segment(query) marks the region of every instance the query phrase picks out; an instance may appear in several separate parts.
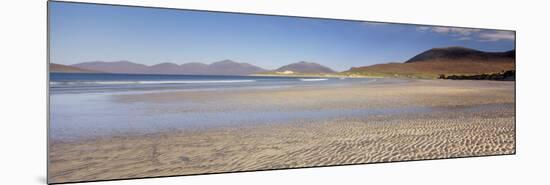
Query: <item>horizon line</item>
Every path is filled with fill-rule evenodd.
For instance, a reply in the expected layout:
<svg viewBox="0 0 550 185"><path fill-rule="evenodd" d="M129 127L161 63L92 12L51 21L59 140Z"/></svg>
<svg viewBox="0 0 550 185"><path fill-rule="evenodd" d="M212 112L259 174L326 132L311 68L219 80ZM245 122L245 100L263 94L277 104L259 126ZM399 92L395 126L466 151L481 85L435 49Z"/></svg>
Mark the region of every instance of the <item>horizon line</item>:
<svg viewBox="0 0 550 185"><path fill-rule="evenodd" d="M293 62L282 65L275 69L268 68L260 66L259 65L247 62L242 62L231 59L225 59L207 63L205 62L186 62L182 63L166 62L161 62L150 65L136 62L130 60L124 59L114 60L109 61L103 60L94 60L74 63L70 64L66 64L55 62L49 61L50 64L56 64L70 66L84 63L97 62L111 63L118 62L128 62L136 64L143 65L149 67L161 64L174 64L179 66L187 64L191 64L195 63L198 64L211 65L215 63L223 62L228 61L237 63L242 64L247 64L255 66L261 68L265 70L276 70L281 67L287 65L303 62L312 63L318 64L331 69L335 71L340 71L338 70L334 70L333 68L321 63L304 60L298 60L297 62ZM515 51L515 48L509 50L493 51L485 51L462 46L446 46L444 47L434 47L419 53L419 54L415 55L416 56L422 53L430 50L437 49L460 48L464 48L483 52L492 53L500 53L504 52ZM369 65L353 66L347 67L347 69L350 69L358 67L363 67L375 65L379 64L400 63L404 63L408 60L402 61L388 61ZM408 59L415 57L413 56Z"/></svg>

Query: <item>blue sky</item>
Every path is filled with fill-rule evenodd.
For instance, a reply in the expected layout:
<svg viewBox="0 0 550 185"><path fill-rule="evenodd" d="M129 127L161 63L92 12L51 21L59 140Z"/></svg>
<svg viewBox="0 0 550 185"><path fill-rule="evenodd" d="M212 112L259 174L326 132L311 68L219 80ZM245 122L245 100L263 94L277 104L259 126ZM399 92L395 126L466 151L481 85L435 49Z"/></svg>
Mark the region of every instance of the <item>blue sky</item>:
<svg viewBox="0 0 550 185"><path fill-rule="evenodd" d="M373 23L365 22L273 16L264 16L240 14L115 6L54 2L50 2L50 56L51 62L63 64L72 64L89 61L110 61L127 60L148 65L166 62L181 64L191 62L210 63L226 59L253 64L268 69L275 69L286 64L302 61L316 62L337 70L345 70L353 67L392 62L402 62L425 50L436 47L461 46L487 51L504 51L514 49L514 33L509 31L396 24Z"/></svg>

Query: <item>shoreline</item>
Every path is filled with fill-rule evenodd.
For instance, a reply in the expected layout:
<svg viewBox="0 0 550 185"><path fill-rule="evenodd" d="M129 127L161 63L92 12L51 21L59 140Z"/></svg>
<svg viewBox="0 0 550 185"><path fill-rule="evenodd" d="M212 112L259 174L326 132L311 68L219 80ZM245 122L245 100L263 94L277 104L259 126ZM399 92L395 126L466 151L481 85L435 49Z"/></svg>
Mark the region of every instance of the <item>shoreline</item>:
<svg viewBox="0 0 550 185"><path fill-rule="evenodd" d="M131 73L118 73L96 72L77 72L55 71L51 71L48 73L67 74L95 74L102 75L100 74L123 75L142 75L175 76L212 76L245 77L286 77L293 77L298 78L302 77L307 78L359 78L382 79L409 79L413 80L417 79L424 80L491 80L493 79L474 78L478 76L489 75L485 73L479 74L454 74L456 73L448 74L438 74L440 75L431 74L434 76L428 78L405 74L393 74L373 75L351 74L343 74L339 73L327 74L260 74L238 75L219 75L197 74L163 74ZM516 81L514 80L501 80L504 81Z"/></svg>
<svg viewBox="0 0 550 185"><path fill-rule="evenodd" d="M321 78L391 78L389 77L374 76L354 75L350 75L334 73L335 74L256 74L246 75L249 76L268 77L301 77L316 78L314 77Z"/></svg>

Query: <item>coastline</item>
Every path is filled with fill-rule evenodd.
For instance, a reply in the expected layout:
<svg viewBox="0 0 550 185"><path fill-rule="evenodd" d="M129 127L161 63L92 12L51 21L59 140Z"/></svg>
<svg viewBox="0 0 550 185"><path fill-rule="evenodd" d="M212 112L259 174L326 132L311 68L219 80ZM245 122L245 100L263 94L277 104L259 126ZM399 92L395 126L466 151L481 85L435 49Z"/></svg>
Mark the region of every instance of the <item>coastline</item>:
<svg viewBox="0 0 550 185"><path fill-rule="evenodd" d="M333 73L331 74L256 74L246 75L249 76L270 77L309 77L328 78L389 78L391 77L375 76L362 75L352 74L345 74Z"/></svg>

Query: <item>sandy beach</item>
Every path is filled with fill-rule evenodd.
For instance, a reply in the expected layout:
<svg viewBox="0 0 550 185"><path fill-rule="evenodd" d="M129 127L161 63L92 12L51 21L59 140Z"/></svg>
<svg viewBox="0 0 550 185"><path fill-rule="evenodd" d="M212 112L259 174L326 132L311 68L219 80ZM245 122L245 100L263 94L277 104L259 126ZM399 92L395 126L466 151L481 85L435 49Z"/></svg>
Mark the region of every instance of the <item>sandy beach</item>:
<svg viewBox="0 0 550 185"><path fill-rule="evenodd" d="M124 134L67 141L50 139L49 166L49 183L98 180L226 172L383 162L508 154L515 154L515 111L514 82L492 81L412 80L376 79L364 84L333 86L314 86L247 89L220 91L170 91L112 95L110 100L118 104L133 105L149 105L143 114L155 114L159 112L170 112L176 114L199 113L203 114L232 113L236 116L244 112L268 119L261 124L248 123L210 127L189 128L145 134ZM295 111L309 111L313 118L268 120L279 112L289 113ZM174 106L155 106L169 104Z"/></svg>

